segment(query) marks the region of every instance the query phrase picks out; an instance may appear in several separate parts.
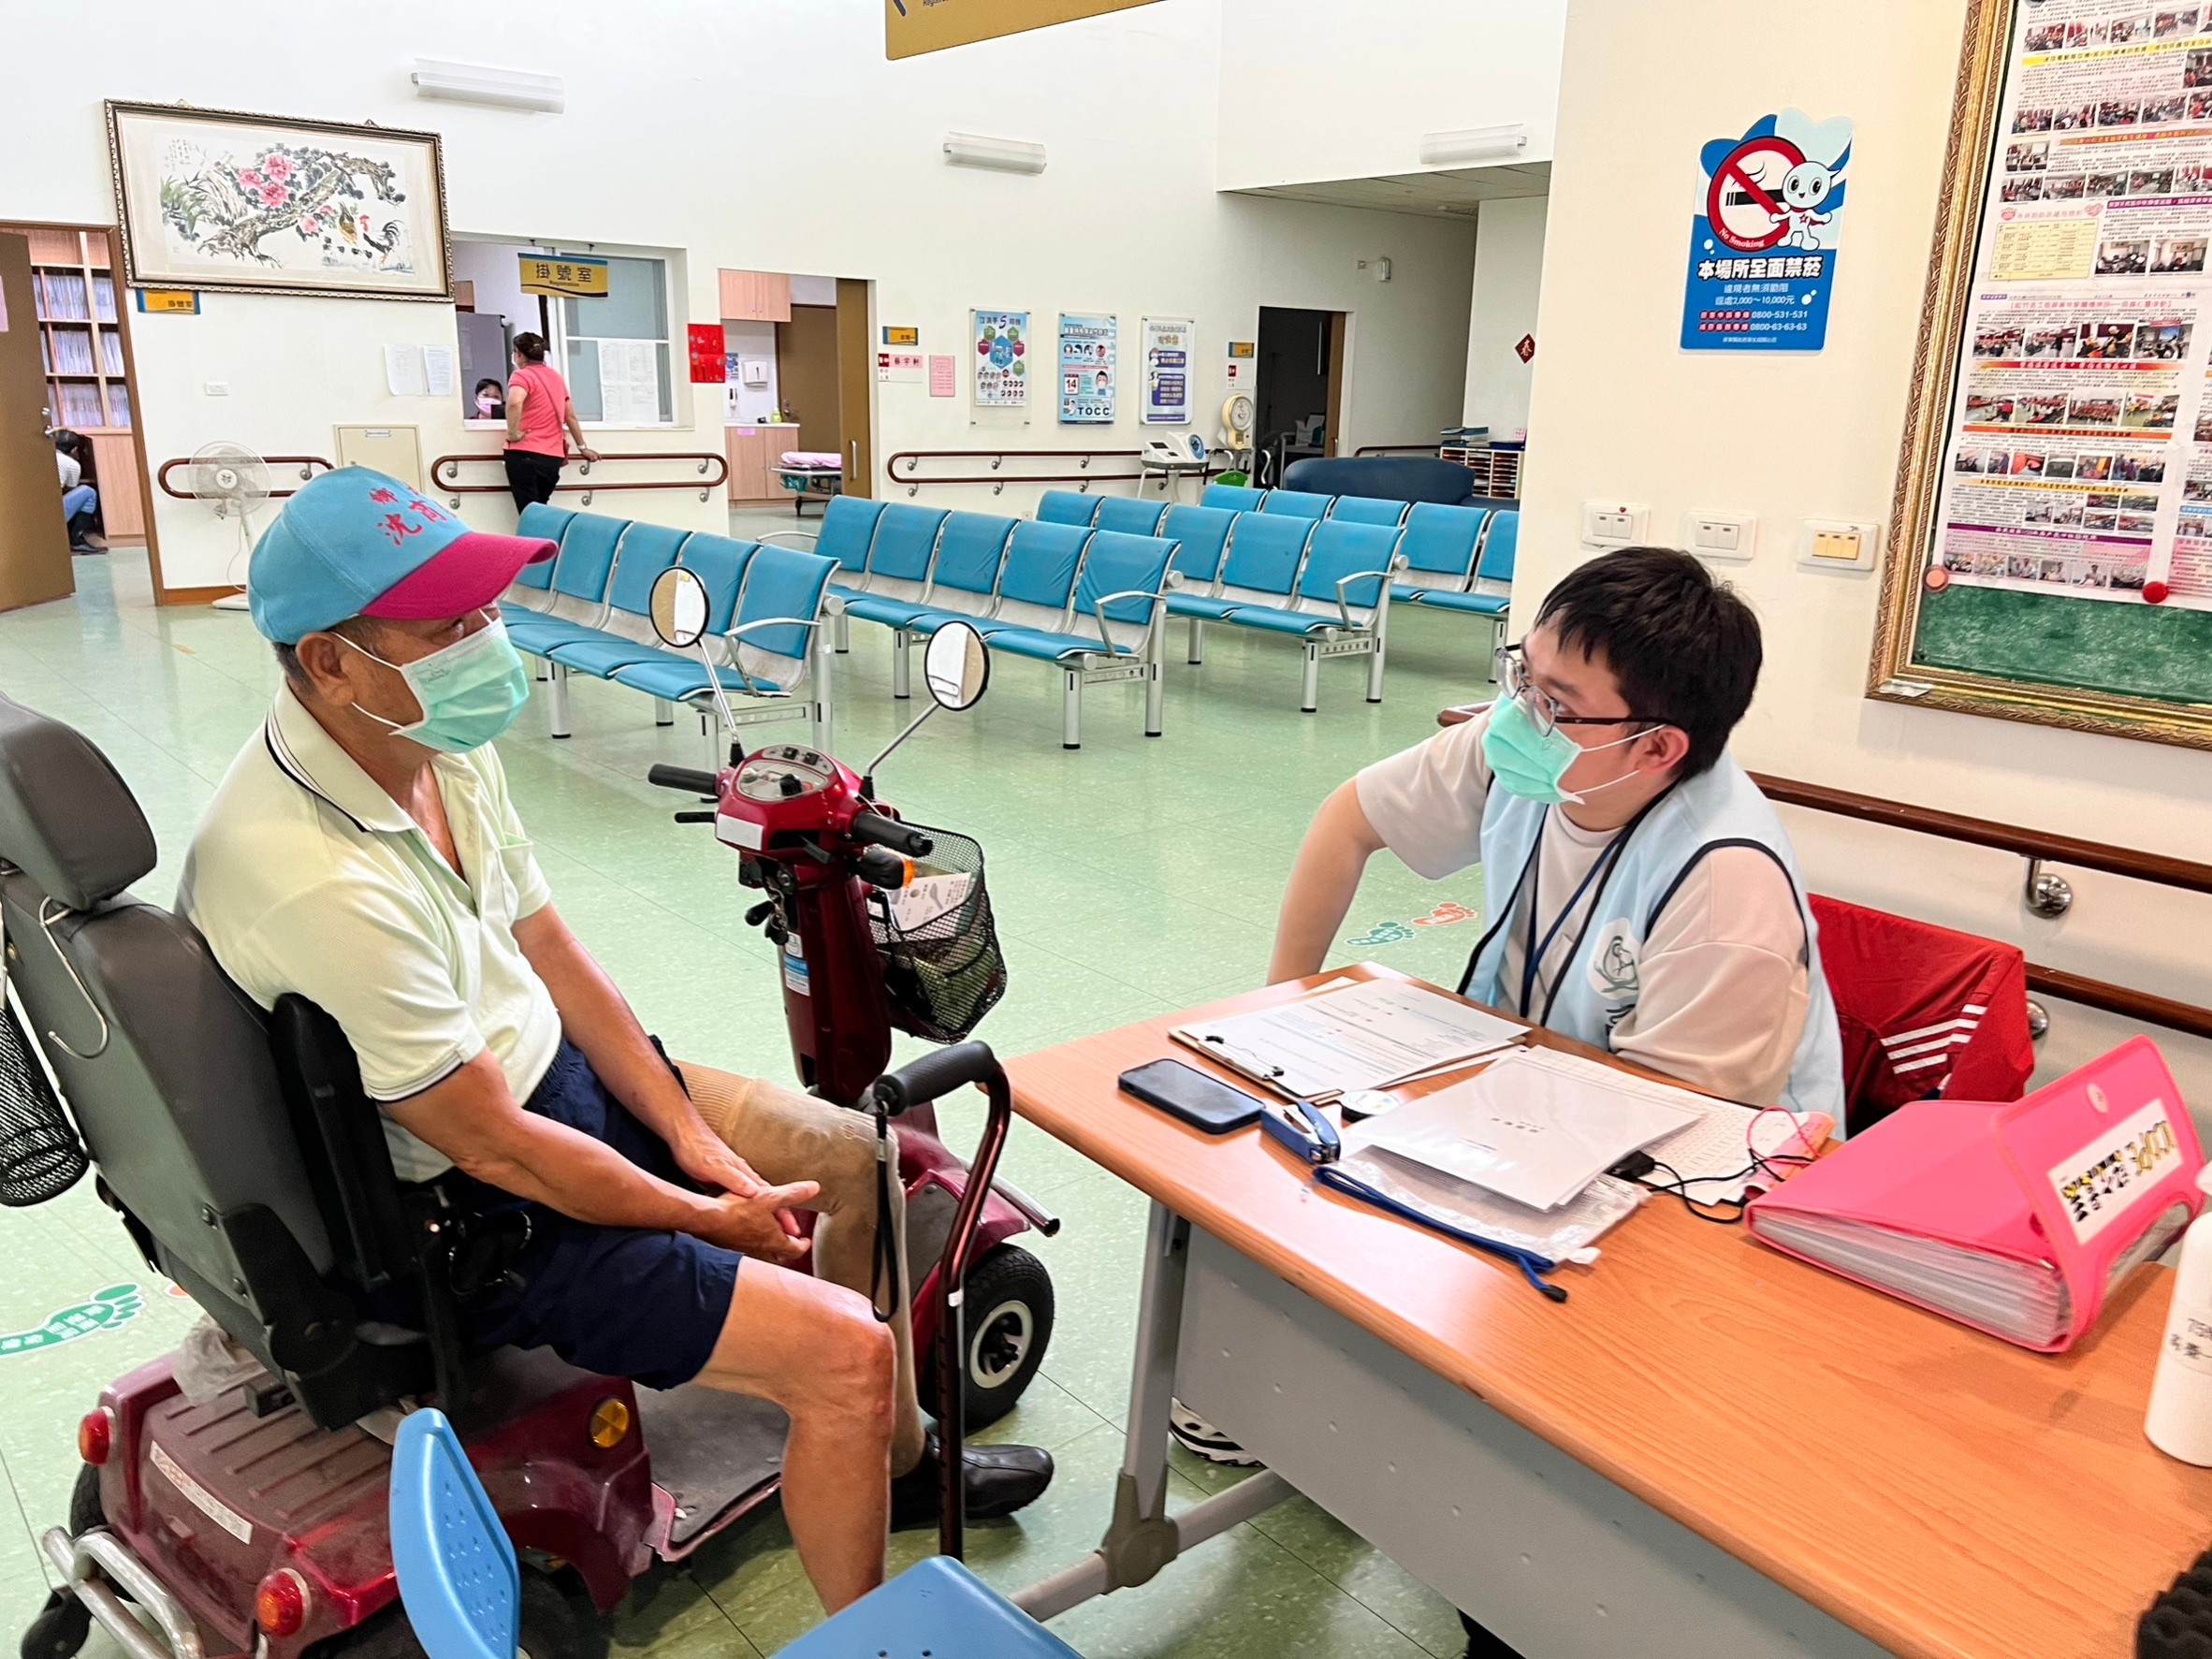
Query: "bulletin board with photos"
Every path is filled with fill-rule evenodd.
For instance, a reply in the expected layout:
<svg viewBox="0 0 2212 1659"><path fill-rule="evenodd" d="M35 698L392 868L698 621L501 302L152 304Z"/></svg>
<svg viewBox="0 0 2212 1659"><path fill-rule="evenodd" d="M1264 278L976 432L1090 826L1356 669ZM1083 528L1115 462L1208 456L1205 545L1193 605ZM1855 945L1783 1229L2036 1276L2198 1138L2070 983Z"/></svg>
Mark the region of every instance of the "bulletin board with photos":
<svg viewBox="0 0 2212 1659"><path fill-rule="evenodd" d="M2212 0L2153 7L2118 0L1976 0L1969 14L1868 691L1882 699L2212 749Z"/></svg>

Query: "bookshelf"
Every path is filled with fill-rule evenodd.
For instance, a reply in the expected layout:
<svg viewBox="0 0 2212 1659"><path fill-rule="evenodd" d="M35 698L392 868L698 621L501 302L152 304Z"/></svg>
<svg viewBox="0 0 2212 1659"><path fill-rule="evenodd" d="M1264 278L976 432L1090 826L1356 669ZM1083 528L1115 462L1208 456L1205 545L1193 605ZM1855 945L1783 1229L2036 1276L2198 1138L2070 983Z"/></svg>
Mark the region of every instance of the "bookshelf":
<svg viewBox="0 0 2212 1659"><path fill-rule="evenodd" d="M0 226L27 236L50 423L83 432L92 442L103 518L110 541L135 541L145 537L145 509L123 313L128 293L116 279L111 232L42 226Z"/></svg>
<svg viewBox="0 0 2212 1659"><path fill-rule="evenodd" d="M1476 474L1474 494L1501 499L1518 499L1523 450L1494 448L1484 445L1447 441L1438 450L1439 458L1464 466Z"/></svg>

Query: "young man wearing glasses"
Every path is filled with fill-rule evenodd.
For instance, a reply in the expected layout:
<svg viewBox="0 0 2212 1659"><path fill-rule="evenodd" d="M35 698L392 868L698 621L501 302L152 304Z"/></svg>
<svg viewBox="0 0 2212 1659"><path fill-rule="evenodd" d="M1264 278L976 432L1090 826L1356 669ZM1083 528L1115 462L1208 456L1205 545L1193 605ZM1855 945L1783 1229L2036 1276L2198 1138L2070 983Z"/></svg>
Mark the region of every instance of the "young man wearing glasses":
<svg viewBox="0 0 2212 1659"><path fill-rule="evenodd" d="M1838 1025L1788 837L1771 808L1724 748L1752 698L1763 658L1758 623L1747 605L1687 553L1638 546L1585 562L1551 590L1524 641L1497 654L1498 700L1477 717L1364 769L1324 801L1296 859L1278 921L1270 981L1318 971L1371 856L1385 847L1432 880L1478 863L1485 870L1485 925L1459 987L1466 995L1732 1099L1842 1114L1843 1084Z"/></svg>

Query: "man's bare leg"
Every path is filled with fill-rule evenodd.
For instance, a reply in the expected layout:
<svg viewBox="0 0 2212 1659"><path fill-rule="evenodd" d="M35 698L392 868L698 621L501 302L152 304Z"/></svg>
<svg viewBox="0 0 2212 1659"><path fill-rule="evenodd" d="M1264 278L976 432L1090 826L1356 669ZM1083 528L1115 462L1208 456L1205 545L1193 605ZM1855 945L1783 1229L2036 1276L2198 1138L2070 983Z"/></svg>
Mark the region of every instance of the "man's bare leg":
<svg viewBox="0 0 2212 1659"><path fill-rule="evenodd" d="M875 1319L863 1296L844 1288L755 1259L747 1259L738 1271L731 1306L711 1360L696 1380L717 1389L768 1399L789 1413L791 1424L782 1470L782 1507L801 1562L826 1611L833 1614L882 1582L889 1512L890 1448L893 1429L894 1346L889 1331Z"/></svg>
<svg viewBox="0 0 2212 1659"><path fill-rule="evenodd" d="M877 1189L873 1127L868 1117L778 1085L685 1062L680 1066L687 1090L707 1125L765 1180L777 1185L807 1179L820 1184L812 1269L818 1277L869 1296L873 1289ZM902 1476L919 1463L925 1445L916 1390L904 1222L904 1188L897 1177L895 1133L890 1190L891 1228L897 1248L896 1312L889 1324L895 1346L895 1419L890 1471Z"/></svg>

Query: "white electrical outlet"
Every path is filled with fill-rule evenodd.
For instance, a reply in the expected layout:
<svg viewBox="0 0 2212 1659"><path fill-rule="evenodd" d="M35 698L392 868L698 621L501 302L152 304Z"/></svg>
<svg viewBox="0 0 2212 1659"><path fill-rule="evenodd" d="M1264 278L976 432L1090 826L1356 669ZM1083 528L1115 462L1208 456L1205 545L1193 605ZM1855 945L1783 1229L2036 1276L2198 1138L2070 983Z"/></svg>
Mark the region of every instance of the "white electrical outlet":
<svg viewBox="0 0 2212 1659"><path fill-rule="evenodd" d="M1586 546L1603 548L1629 546L1642 543L1646 537L1650 508L1645 504L1587 502L1582 506L1582 543Z"/></svg>
<svg viewBox="0 0 2212 1659"><path fill-rule="evenodd" d="M1683 540L1687 550L1703 559L1728 561L1747 561L1754 556L1757 520L1750 515L1694 510L1684 515Z"/></svg>
<svg viewBox="0 0 2212 1659"><path fill-rule="evenodd" d="M218 381L209 381L203 384L204 394L211 397L224 397L228 395L230 388L227 382Z"/></svg>
<svg viewBox="0 0 2212 1659"><path fill-rule="evenodd" d="M1871 572L1881 535L1880 522L1808 519L1802 523L1798 539L1797 562L1803 568L1847 572Z"/></svg>

